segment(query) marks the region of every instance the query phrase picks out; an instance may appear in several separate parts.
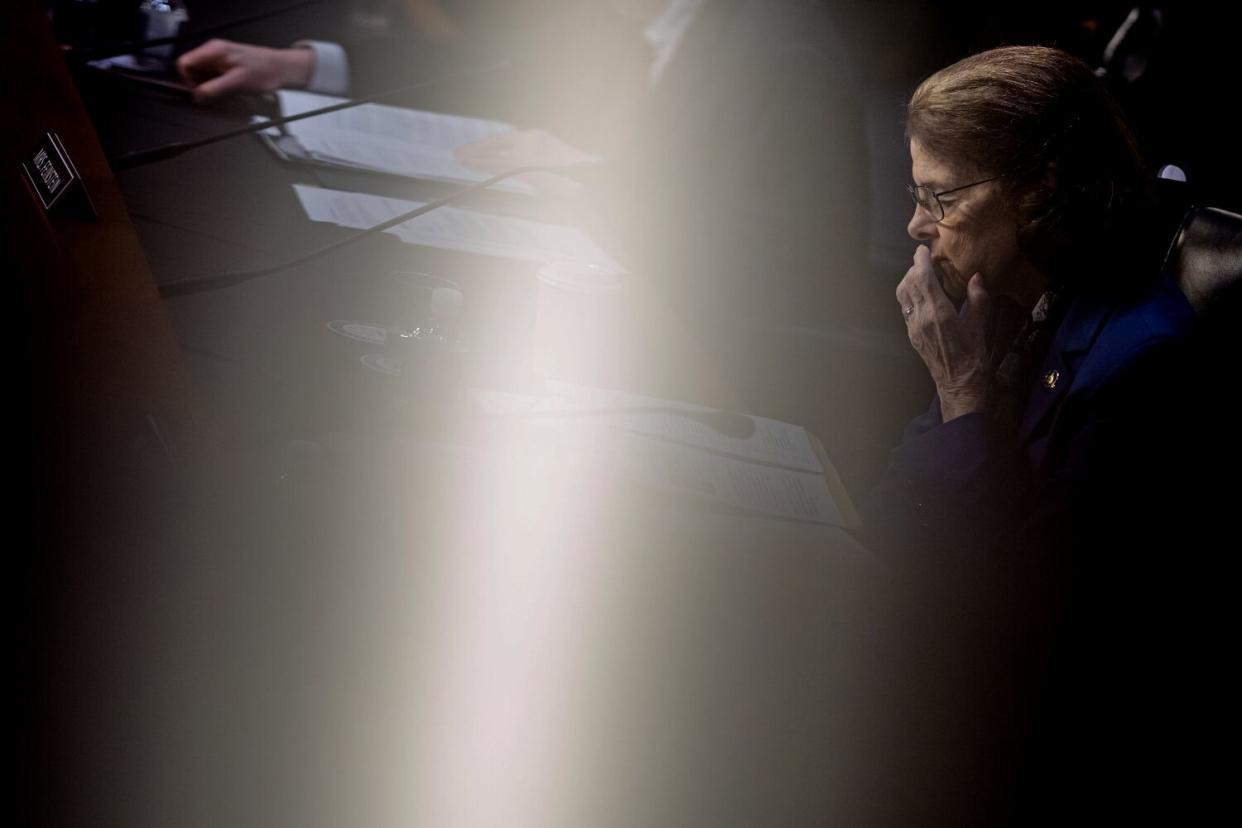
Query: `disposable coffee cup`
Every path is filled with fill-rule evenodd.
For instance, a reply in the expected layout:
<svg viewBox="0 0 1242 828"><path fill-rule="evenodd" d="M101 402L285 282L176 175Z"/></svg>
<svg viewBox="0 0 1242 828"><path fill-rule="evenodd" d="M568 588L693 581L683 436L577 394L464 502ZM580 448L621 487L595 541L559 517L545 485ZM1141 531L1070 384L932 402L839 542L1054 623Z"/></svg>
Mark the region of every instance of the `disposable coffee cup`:
<svg viewBox="0 0 1242 828"><path fill-rule="evenodd" d="M622 274L612 268L569 260L554 260L544 264L537 273L537 300L532 359L535 372L549 378L587 382L604 380L613 372L620 350L622 333Z"/></svg>
<svg viewBox="0 0 1242 828"><path fill-rule="evenodd" d="M190 18L185 3L180 0L143 0L139 5L139 11L144 21L143 38L149 40L177 37L183 24ZM159 60L170 61L173 57L175 44L171 44L149 47L143 50L143 56Z"/></svg>

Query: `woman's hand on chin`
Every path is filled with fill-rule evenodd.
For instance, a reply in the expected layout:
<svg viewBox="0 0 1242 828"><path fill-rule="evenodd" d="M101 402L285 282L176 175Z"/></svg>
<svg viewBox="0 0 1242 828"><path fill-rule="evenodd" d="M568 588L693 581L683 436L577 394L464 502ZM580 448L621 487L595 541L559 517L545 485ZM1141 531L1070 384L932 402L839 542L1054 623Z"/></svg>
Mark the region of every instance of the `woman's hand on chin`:
<svg viewBox="0 0 1242 828"><path fill-rule="evenodd" d="M942 415L945 422L966 414L984 412L988 407L992 388L994 364L989 339L993 303L978 273L968 281L966 301L959 313L934 274L928 247L920 245L915 251L913 264L897 288L896 295L906 322L909 341L923 360L933 378L940 398Z"/></svg>

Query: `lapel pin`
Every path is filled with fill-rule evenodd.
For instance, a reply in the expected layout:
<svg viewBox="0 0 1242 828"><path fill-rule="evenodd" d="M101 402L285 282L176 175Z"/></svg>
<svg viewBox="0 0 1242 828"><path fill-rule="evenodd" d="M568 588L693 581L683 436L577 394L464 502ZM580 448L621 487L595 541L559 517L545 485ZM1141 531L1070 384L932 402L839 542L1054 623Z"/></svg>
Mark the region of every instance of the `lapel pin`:
<svg viewBox="0 0 1242 828"><path fill-rule="evenodd" d="M1060 379L1060 371L1053 369L1055 370L1050 370L1045 373L1042 380L1044 387L1049 390L1055 389Z"/></svg>

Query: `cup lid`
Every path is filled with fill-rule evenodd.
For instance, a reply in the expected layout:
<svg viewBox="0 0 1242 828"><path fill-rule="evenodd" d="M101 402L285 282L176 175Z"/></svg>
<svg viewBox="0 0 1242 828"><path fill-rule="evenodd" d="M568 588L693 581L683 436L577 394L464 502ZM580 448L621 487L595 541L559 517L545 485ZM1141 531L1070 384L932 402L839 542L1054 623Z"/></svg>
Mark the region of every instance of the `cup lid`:
<svg viewBox="0 0 1242 828"><path fill-rule="evenodd" d="M565 259L548 261L537 271L537 277L541 282L562 289L588 293L615 293L621 289L621 274L614 269L602 265Z"/></svg>

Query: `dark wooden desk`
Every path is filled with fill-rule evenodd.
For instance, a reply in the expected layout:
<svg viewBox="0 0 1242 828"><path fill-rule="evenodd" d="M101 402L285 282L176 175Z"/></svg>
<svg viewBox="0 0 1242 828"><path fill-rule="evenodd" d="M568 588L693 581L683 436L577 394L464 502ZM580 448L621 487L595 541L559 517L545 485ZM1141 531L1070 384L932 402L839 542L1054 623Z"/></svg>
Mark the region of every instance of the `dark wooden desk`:
<svg viewBox="0 0 1242 828"><path fill-rule="evenodd" d="M90 523L67 530L44 576L35 616L42 625L34 675L36 808L52 821L129 824L491 824L751 824L772 818L787 824L868 824L867 815L888 810L886 772L903 737L885 729L889 696L872 692L901 680L888 623L885 570L839 530L691 511L621 499L610 482L546 477L547 470L477 446L449 446L374 439L374 411L390 391L389 379L360 366L366 346L330 334L326 322L343 318L395 324L393 270L418 270L451 277L466 289L472 342L495 355L521 349L533 322L534 266L407 246L381 237L316 263L231 290L158 304L144 271L122 268L117 282L138 278L145 314L107 364L132 370L157 353L186 363L208 417L222 424L217 453L169 488L156 481L118 491L137 519L172 515L94 539ZM305 222L289 184L307 178L245 139L122 175L105 208L127 207L156 282L264 264L340 236L340 229ZM650 287L639 282L630 298L644 335L617 379L638 391L731 407L728 384ZM237 122L239 112L206 112L145 95L88 92L109 152L199 135ZM299 458L275 450L294 438L341 432L344 448ZM103 234L136 247L123 223Z"/></svg>
<svg viewBox="0 0 1242 828"><path fill-rule="evenodd" d="M218 416L242 440L361 427L358 413L382 403L391 381L360 366L360 356L376 349L330 333L329 320L346 319L410 327L410 292L389 277L393 271L416 271L448 278L460 284L466 297L461 326L487 382L521 382L519 367L531 345L536 287L532 263L406 245L384 234L303 266L228 290L167 301L166 305L188 363ZM446 192L443 186L392 183L369 176L319 172L282 163L253 137L240 137L164 162L123 172L117 177L158 283L166 283L219 271L245 269L287 259L343 236L346 230L307 221L290 185L298 181L423 199ZM659 395L738 407L711 356L694 342L654 289L638 278L627 289L631 307L625 363L603 381ZM137 148L218 133L246 121L248 112L238 107L205 111L164 92L88 74L92 104L105 145L113 156ZM490 209L512 209L514 203L495 198L483 204ZM554 206L536 210L540 217L563 218Z"/></svg>

